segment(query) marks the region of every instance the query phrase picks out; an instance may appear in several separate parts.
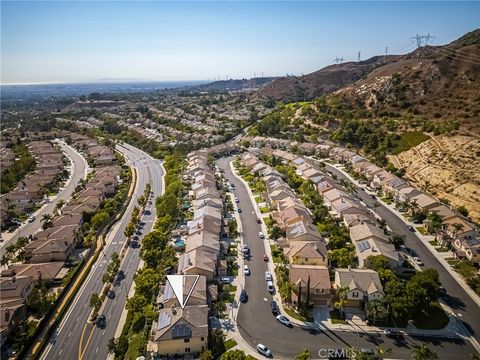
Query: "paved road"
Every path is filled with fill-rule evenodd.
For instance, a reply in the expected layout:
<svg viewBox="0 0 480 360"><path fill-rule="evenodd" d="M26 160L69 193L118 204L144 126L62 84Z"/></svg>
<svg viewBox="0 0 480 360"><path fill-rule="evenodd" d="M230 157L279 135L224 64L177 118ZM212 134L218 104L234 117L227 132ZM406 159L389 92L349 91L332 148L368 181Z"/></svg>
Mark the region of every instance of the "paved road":
<svg viewBox="0 0 480 360"><path fill-rule="evenodd" d="M236 186L235 195L240 199L239 206L242 210L240 217L242 223L243 235L251 250L252 257L248 264L251 270L251 275L245 279L245 288L249 297L248 302L240 305L236 320L242 336L253 348L260 342L271 348L275 357L291 359L299 352L308 347L315 359L321 349L333 349L357 346L364 348L374 348L378 346L392 349L391 358L397 358L410 359L412 346L425 340L432 349L438 353L441 359L467 359L470 353L474 351L470 343L459 339L446 339L406 336L402 341L397 341L386 338L383 334L368 334L360 332L353 328L349 331L324 331L316 335L310 334L307 330L297 327L290 329L277 322L271 312L270 304L272 297L267 291L264 273L268 268L263 260L264 250L264 243L257 237L261 227L256 222L256 216L246 188L241 181L234 177L228 164L231 158L222 158L217 161L218 166L224 170L227 180Z"/></svg>
<svg viewBox="0 0 480 360"><path fill-rule="evenodd" d="M381 218L385 220L394 233L405 235L406 239L406 246L414 250L425 265L425 268L434 268L438 271L441 283L446 290L448 295L444 298L446 302L462 320L465 326L471 333L475 339L480 340L480 334L480 308L450 274L417 236L416 234L408 230L404 222L395 214L391 210L384 206L379 202L371 198L369 194L362 190L357 188L357 196L378 214ZM338 179L345 179L349 181L338 169L326 163L328 170L337 175Z"/></svg>
<svg viewBox="0 0 480 360"><path fill-rule="evenodd" d="M81 178L82 180L86 175L87 164L84 158L71 147L61 142L59 142L63 152L72 160L72 169L73 173L70 180L66 185L64 189L60 191L52 202L45 205L35 213L35 221L23 225L13 233L4 232L2 235L5 241L0 244L0 259L5 253L5 248L9 245L15 243L20 236L27 236L36 232L41 229L42 224L41 219L44 214L52 214L57 203L61 200L65 201L69 200Z"/></svg>
<svg viewBox="0 0 480 360"><path fill-rule="evenodd" d="M105 329L101 329L92 324L86 324L90 314L89 301L92 292L100 293L103 285L101 279L110 258L113 252L119 252L125 243L124 230L130 219L132 210L137 204L136 198L142 194L146 185L150 181L155 198L160 195L163 175L159 160L154 159L145 153L129 145L123 145L116 148L125 155L128 162L137 168L137 182L133 197L122 219L115 225L107 236L108 240L103 252L95 264L59 327L55 341L52 340L42 356L42 359L106 359L108 354L107 345L109 339L113 337L123 309L128 292L133 282L133 276L138 266L139 260L139 248L133 248L129 247L120 268L125 272L125 278L118 287L114 287L115 293L115 299L107 299L101 311L107 318L107 324ZM143 233L147 233L151 230L155 217L154 200L151 205L147 205L147 209L152 213L141 218L146 222Z"/></svg>

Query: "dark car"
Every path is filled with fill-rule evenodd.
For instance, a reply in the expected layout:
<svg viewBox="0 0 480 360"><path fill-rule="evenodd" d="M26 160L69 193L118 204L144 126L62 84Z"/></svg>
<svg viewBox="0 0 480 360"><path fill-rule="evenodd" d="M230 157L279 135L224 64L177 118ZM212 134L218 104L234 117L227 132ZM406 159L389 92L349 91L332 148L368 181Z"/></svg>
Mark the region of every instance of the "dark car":
<svg viewBox="0 0 480 360"><path fill-rule="evenodd" d="M385 329L384 332L385 336L391 338L400 338L402 335L401 331L397 329L391 328L387 328L389 329Z"/></svg>
<svg viewBox="0 0 480 360"><path fill-rule="evenodd" d="M245 289L242 289L240 296L240 300L243 304L244 303L248 301L248 297L247 293Z"/></svg>
<svg viewBox="0 0 480 360"><path fill-rule="evenodd" d="M151 213L151 211L149 210L144 210L144 215L150 215Z"/></svg>
<svg viewBox="0 0 480 360"><path fill-rule="evenodd" d="M272 313L275 314L275 315L279 313L279 309L278 305L276 301L272 301L271 304Z"/></svg>
<svg viewBox="0 0 480 360"><path fill-rule="evenodd" d="M237 211L239 212L237 213L242 213L242 209L240 208L239 207Z"/></svg>
<svg viewBox="0 0 480 360"><path fill-rule="evenodd" d="M415 229L412 225L408 225L407 227L411 232L415 232L416 230Z"/></svg>
<svg viewBox="0 0 480 360"><path fill-rule="evenodd" d="M109 290L107 294L108 298L112 299L116 298L114 297L116 296L114 291L113 290Z"/></svg>
<svg viewBox="0 0 480 360"><path fill-rule="evenodd" d="M258 219L256 220L258 224L261 224L261 219L260 218L256 218Z"/></svg>
<svg viewBox="0 0 480 360"><path fill-rule="evenodd" d="M99 328L103 328L102 329L106 327L106 316L104 315L100 315L96 320L96 324Z"/></svg>

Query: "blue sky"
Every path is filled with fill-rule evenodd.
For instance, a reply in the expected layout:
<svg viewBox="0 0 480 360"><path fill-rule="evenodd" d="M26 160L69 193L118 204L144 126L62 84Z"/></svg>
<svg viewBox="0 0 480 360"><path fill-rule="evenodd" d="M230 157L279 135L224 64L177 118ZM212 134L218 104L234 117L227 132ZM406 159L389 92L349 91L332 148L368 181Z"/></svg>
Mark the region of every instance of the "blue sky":
<svg viewBox="0 0 480 360"><path fill-rule="evenodd" d="M415 49L409 38L417 33L435 35L434 45L447 43L480 26L480 2L285 2L193 2L61 1L47 2L5 1L1 0L1 83L24 83L92 81L106 78L152 80L199 80L230 77L237 78L263 75L271 76L308 73L330 64L336 56L343 56L347 60L355 60L359 50L363 59L382 53L389 47L389 53L404 53Z"/></svg>

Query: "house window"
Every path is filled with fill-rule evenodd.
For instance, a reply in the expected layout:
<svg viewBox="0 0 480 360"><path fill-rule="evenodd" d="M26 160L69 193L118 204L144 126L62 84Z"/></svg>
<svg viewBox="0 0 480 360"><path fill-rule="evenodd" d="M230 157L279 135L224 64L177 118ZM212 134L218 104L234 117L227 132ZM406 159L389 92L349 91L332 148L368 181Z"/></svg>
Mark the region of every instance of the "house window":
<svg viewBox="0 0 480 360"><path fill-rule="evenodd" d="M185 349L185 353L189 353L190 352L190 348L188 347L186 348Z"/></svg>
<svg viewBox="0 0 480 360"><path fill-rule="evenodd" d="M187 343L191 340L189 338L185 338L184 341L186 343Z"/></svg>
<svg viewBox="0 0 480 360"><path fill-rule="evenodd" d="M320 291L320 289L315 289L315 293L317 293L317 295Z"/></svg>
<svg viewBox="0 0 480 360"><path fill-rule="evenodd" d="M353 298L358 298L359 296L358 292L353 292L352 295Z"/></svg>
<svg viewBox="0 0 480 360"><path fill-rule="evenodd" d="M201 341L204 341L204 337L201 337Z"/></svg>

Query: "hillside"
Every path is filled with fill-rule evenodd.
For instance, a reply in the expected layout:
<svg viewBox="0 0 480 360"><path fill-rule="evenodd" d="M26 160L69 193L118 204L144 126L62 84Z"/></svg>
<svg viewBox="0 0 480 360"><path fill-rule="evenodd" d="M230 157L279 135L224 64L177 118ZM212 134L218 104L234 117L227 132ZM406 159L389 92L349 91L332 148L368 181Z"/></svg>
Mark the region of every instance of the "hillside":
<svg viewBox="0 0 480 360"><path fill-rule="evenodd" d="M453 120L480 120L480 29L476 30L445 46L429 46L419 48L409 54L403 56L397 61L384 65L373 70L364 78L336 92L342 102L358 109L366 109L375 116L384 116L395 117L409 115L427 118Z"/></svg>
<svg viewBox="0 0 480 360"><path fill-rule="evenodd" d="M194 87L195 89L203 91L238 91L257 90L266 85L270 83L276 79L275 77L257 77L249 79L239 79L221 80L212 82L207 84Z"/></svg>
<svg viewBox="0 0 480 360"><path fill-rule="evenodd" d="M312 73L299 77L283 77L276 80L258 91L258 96L265 98L272 98L280 101L289 102L309 100L334 91L351 84L360 79L378 67L394 62L398 59L398 56L377 56L361 62L349 62L328 66Z"/></svg>

